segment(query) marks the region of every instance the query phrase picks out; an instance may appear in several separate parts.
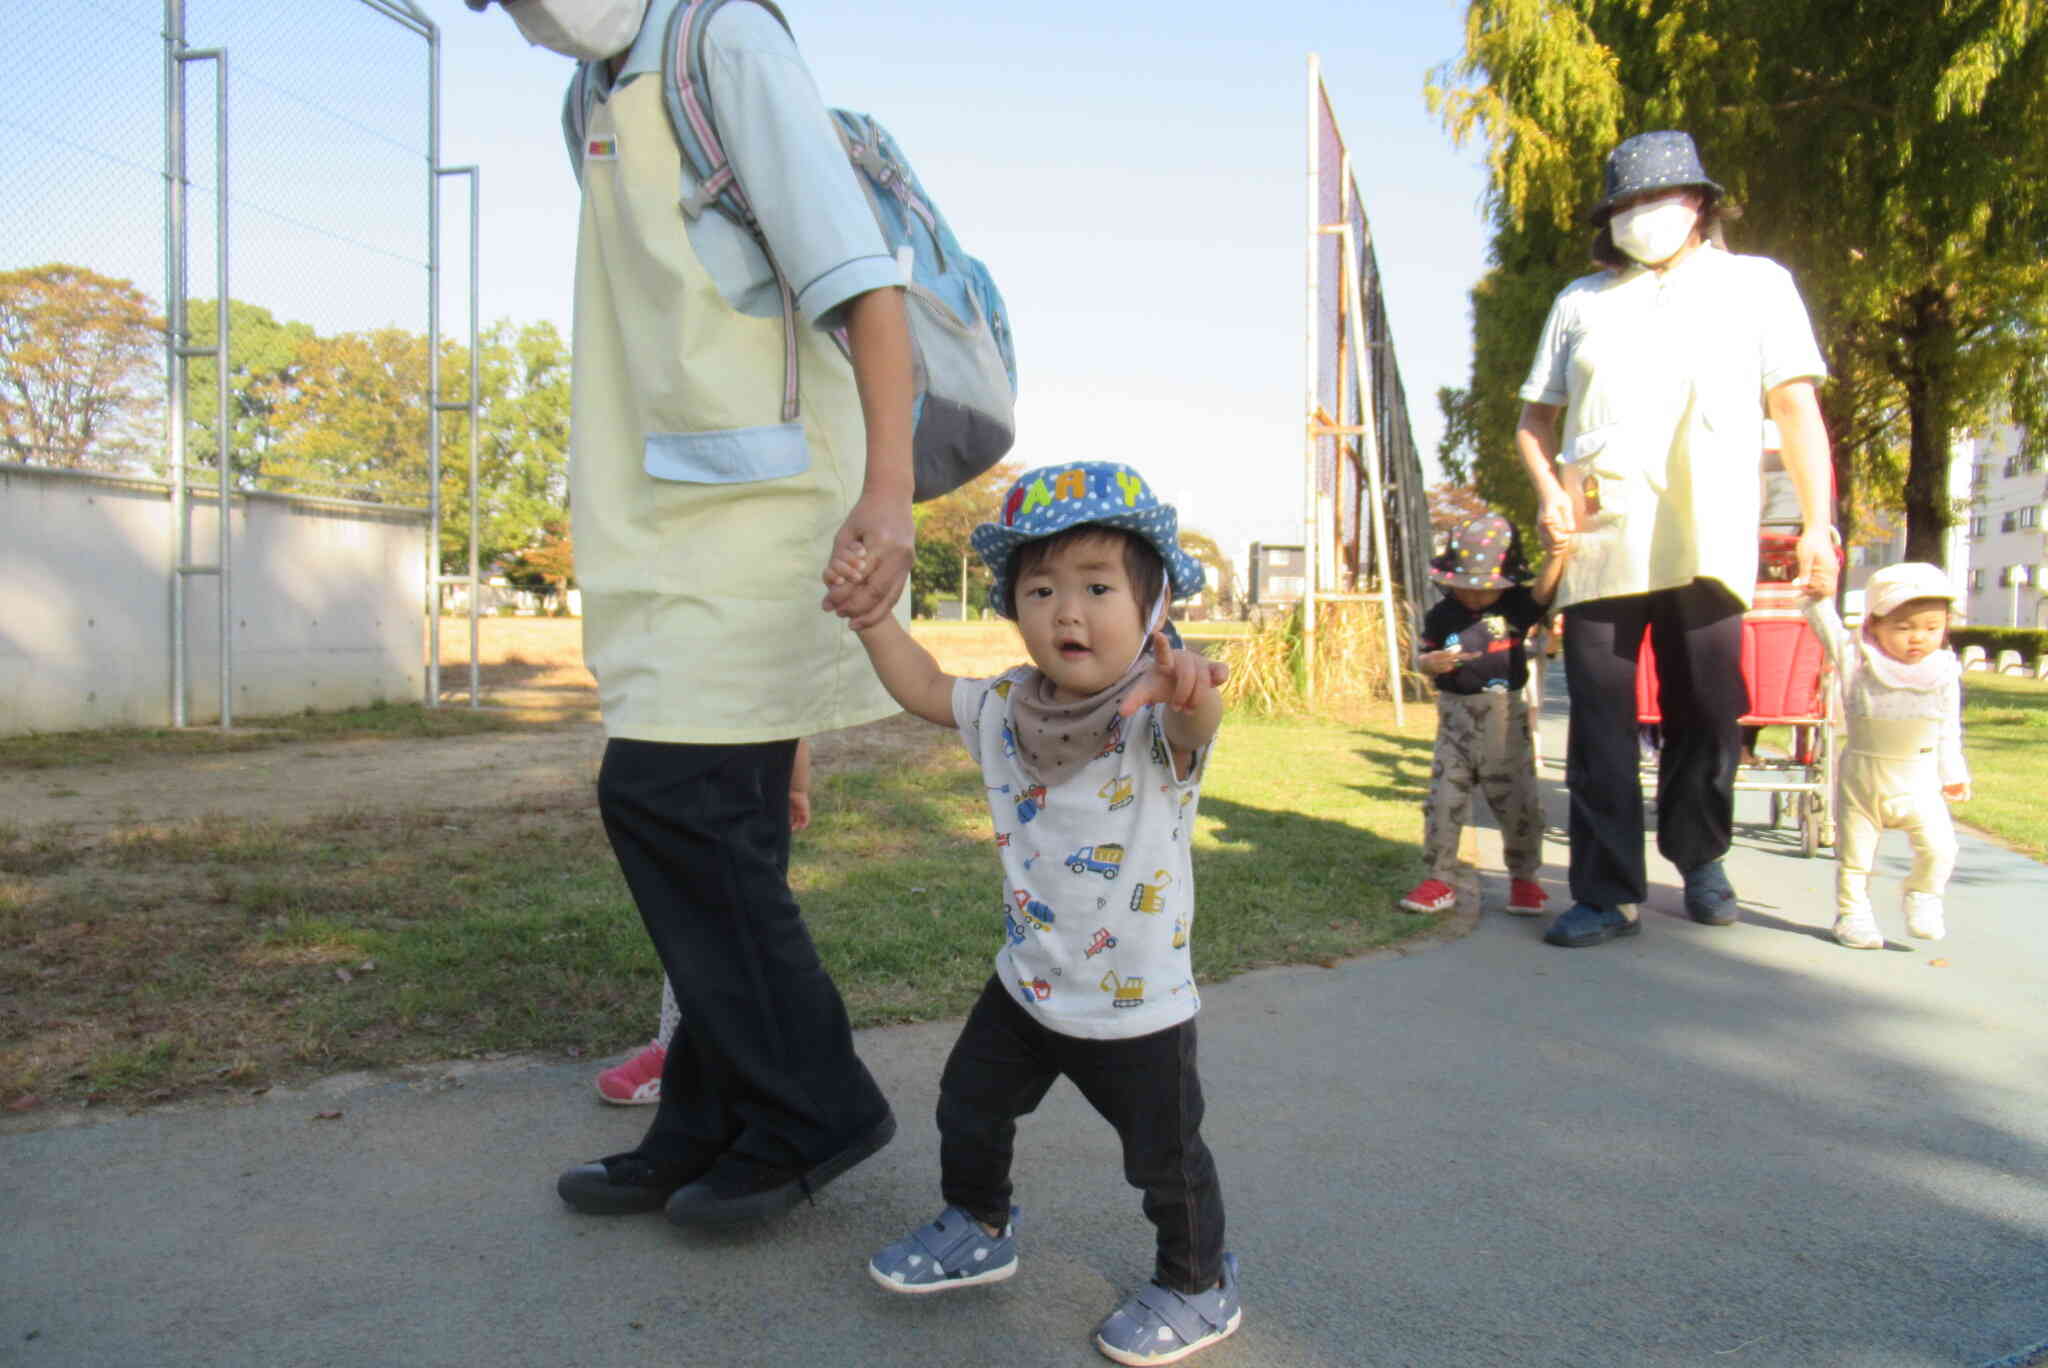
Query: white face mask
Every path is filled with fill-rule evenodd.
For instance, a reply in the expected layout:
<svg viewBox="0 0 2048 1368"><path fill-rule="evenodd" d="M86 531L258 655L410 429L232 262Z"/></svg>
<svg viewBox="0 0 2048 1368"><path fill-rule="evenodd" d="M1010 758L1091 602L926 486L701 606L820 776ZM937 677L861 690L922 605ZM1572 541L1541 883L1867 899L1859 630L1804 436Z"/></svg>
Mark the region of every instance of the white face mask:
<svg viewBox="0 0 2048 1368"><path fill-rule="evenodd" d="M1685 247L1698 221L1699 213L1682 195L1673 195L1635 205L1617 212L1610 218L1610 232L1617 248L1638 262L1654 266L1667 261Z"/></svg>
<svg viewBox="0 0 2048 1368"><path fill-rule="evenodd" d="M625 51L636 39L650 0L506 0L504 7L528 42L581 61L599 61Z"/></svg>

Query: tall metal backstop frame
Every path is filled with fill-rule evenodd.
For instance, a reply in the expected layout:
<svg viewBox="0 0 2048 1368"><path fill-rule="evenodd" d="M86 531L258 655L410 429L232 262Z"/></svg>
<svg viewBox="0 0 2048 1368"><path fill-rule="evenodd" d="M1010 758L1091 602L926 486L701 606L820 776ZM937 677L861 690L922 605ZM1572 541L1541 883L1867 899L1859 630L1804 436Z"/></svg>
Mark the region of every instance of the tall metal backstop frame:
<svg viewBox="0 0 2048 1368"><path fill-rule="evenodd" d="M232 277L230 115L232 42L193 47L188 36L188 0L163 0L163 126L166 449L177 545L171 575L171 725L188 726L191 676L186 632L189 582L197 576L217 577L220 728L233 726L233 548L227 511L233 498L230 281ZM424 41L428 58L425 160L427 365L426 376L428 529L426 539L424 704L440 705L441 597L446 585L465 585L469 627L469 705L480 705L477 616L479 599L478 405L478 278L480 175L476 165L443 166L440 153L440 37L438 28L412 0L326 0L331 5L359 5ZM187 122L188 71L196 64L211 64L214 73L213 150L214 321L212 346L194 345L189 311L191 166ZM462 400L444 400L441 390L442 185L455 177L468 181L468 393ZM198 562L192 545L186 402L188 361L201 357L213 360L216 376L217 543L212 563ZM466 574L441 573L441 417L459 411L467 416L468 554Z"/></svg>
<svg viewBox="0 0 2048 1368"><path fill-rule="evenodd" d="M1380 606L1390 685L1397 722L1405 721L1400 625L1419 623L1430 547L1427 493L1410 425L1369 222L1323 80L1319 56L1308 58L1305 377L1306 381L1303 533L1306 556L1303 620L1308 691L1314 697L1318 609L1345 602L1374 602Z"/></svg>

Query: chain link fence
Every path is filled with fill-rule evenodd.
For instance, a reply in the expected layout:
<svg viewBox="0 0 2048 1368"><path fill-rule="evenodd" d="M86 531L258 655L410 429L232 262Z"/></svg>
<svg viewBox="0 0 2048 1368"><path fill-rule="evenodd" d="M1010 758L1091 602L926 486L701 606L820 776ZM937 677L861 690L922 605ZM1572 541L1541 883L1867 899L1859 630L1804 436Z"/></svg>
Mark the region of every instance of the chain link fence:
<svg viewBox="0 0 2048 1368"><path fill-rule="evenodd" d="M432 58L425 30L366 0L251 5L247 0L181 0L186 48L226 53L229 224L225 292L231 301L230 408L237 487L423 506ZM45 0L9 6L8 80L0 83L0 315L6 328L4 459L161 475L166 376L162 332L172 300L167 244L166 0ZM210 346L219 295L215 98L221 63L185 62L187 342ZM217 418L211 360L194 358L187 383L187 450L193 483L211 480ZM374 439L376 460L350 459L316 434L340 425L358 447ZM393 401L374 434L354 406Z"/></svg>
<svg viewBox="0 0 2048 1368"><path fill-rule="evenodd" d="M231 575L337 578L363 571L346 563L263 561L231 544L252 525L242 498L281 496L333 516L420 520L432 501L430 345L437 169L434 28L410 0L42 0L8 5L5 81L0 81L0 461L87 475L171 482L172 556L142 558L128 573L155 579L119 592L138 603L163 601L164 576L175 585L168 629L172 721L184 722L186 698L210 692L224 724L246 686L232 686L239 660L297 632L287 623L254 621L253 605L290 603L267 578L231 583ZM407 595L419 605L438 568L430 530L417 563L379 562L378 583L355 586L386 615ZM444 396L466 393L466 349L443 345L439 380ZM187 627L217 639L219 670L185 677L199 644ZM226 403L214 352L223 297L228 310ZM446 317L464 314L467 270L438 299ZM459 450L443 484L457 489L466 465ZM230 469L219 469L224 429Z"/></svg>

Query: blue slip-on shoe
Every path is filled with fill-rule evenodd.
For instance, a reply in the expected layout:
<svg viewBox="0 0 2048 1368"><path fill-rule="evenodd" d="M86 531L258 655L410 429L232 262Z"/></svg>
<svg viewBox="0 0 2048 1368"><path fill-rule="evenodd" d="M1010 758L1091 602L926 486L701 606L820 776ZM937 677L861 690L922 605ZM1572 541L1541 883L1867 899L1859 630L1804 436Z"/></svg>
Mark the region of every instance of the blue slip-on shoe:
<svg viewBox="0 0 2048 1368"><path fill-rule="evenodd" d="M1740 910L1735 892L1727 877L1720 860L1715 860L1682 872L1685 911L1698 923L1717 926L1732 924L1738 920Z"/></svg>
<svg viewBox="0 0 2048 1368"><path fill-rule="evenodd" d="M1640 924L1617 909L1600 907L1582 902L1577 902L1557 917L1542 937L1546 943L1567 948L1583 948L1601 944L1609 940L1634 935L1640 931Z"/></svg>
<svg viewBox="0 0 2048 1368"><path fill-rule="evenodd" d="M1105 1356L1127 1366L1171 1364L1210 1346L1234 1333L1243 1319L1236 1259L1232 1253L1224 1252L1219 1286L1190 1296L1150 1282L1134 1292L1096 1328L1094 1343Z"/></svg>
<svg viewBox="0 0 2048 1368"><path fill-rule="evenodd" d="M991 1236L977 1219L958 1206L948 1206L935 1221L916 1229L878 1252L869 1262L869 1273L876 1283L893 1293L924 1294L1006 1280L1016 1272L1018 1266L1015 1227L1020 1208L1012 1206L1008 1223L999 1235Z"/></svg>

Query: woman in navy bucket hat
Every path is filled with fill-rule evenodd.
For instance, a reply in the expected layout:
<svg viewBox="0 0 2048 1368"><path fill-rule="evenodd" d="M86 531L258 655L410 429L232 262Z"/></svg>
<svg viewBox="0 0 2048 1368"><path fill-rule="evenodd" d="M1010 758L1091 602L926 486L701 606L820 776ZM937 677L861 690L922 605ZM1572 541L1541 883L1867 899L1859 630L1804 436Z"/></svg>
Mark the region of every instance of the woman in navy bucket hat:
<svg viewBox="0 0 2048 1368"><path fill-rule="evenodd" d="M1657 657L1664 724L1656 797L1658 848L1680 871L1686 913L1707 926L1733 923L1739 907L1721 863L1732 836L1733 787L1748 696L1740 669L1741 621L1755 582L1764 420L1775 420L1801 509L1800 576L1811 593L1832 593L1834 580L1829 445L1814 392L1826 369L1792 277L1774 262L1725 250L1719 223L1732 216L1688 133L1664 129L1625 139L1607 157L1601 195L1589 212L1598 271L1567 286L1553 304L1522 397L1516 445L1538 493L1540 528L1547 547L1573 550L1559 588L1571 716L1567 753L1573 905L1544 934L1555 946L1592 946L1640 929L1628 911L1648 898L1635 702L1637 662L1647 633Z"/></svg>

